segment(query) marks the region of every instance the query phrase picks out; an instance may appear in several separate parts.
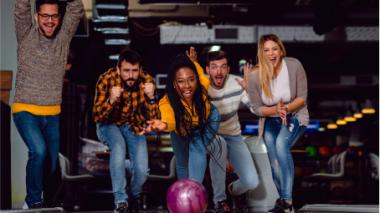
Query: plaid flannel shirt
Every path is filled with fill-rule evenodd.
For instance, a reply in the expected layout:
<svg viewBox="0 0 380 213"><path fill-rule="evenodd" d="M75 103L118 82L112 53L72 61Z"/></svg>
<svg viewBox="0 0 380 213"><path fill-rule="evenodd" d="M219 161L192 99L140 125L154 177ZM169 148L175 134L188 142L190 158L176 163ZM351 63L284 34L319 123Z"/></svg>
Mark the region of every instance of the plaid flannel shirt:
<svg viewBox="0 0 380 213"><path fill-rule="evenodd" d="M93 117L95 122L99 123L103 122L108 123L112 123L118 126L128 124L133 130L135 134L141 132L146 125L146 121L155 118L160 120L160 113L158 107L158 101L155 99L154 101L150 100L144 93L143 87L144 83L154 83L152 77L143 71L140 73L139 80L133 85L132 89L128 89L123 85L124 83L115 69L111 68L100 76L97 83L96 88L93 110ZM111 91L113 86L120 86L124 89L118 100L111 105L109 99L110 99Z"/></svg>

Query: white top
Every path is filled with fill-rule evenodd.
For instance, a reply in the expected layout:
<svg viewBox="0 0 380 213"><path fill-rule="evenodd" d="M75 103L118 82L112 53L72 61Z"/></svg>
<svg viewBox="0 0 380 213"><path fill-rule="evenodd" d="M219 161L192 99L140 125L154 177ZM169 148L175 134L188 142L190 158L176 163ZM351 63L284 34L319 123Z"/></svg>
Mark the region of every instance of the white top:
<svg viewBox="0 0 380 213"><path fill-rule="evenodd" d="M217 89L211 86L208 87L208 93L211 99L212 104L216 106L221 116L221 120L220 125L218 131L219 134L230 135L241 135L241 129L239 120L238 115L238 111L240 103L243 103L249 107L250 107L250 103L246 91L237 83L236 79L242 79L241 77L231 74L229 74L223 88Z"/></svg>
<svg viewBox="0 0 380 213"><path fill-rule="evenodd" d="M270 85L273 97L271 98L267 97L262 90L261 96L263 103L268 106L272 106L277 104L281 100L285 103L286 103L290 102L291 98L290 88L289 75L287 66L285 61L283 58L282 62L282 66L280 71L277 77L274 79L270 81Z"/></svg>

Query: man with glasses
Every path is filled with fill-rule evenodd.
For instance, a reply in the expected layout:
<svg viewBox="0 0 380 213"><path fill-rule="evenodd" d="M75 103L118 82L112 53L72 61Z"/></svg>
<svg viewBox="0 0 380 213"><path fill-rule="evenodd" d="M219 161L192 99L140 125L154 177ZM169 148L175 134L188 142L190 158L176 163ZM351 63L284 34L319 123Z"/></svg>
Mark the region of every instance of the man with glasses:
<svg viewBox="0 0 380 213"><path fill-rule="evenodd" d="M62 1L52 0L36 0L35 5L35 12L34 17L37 24L33 25L30 0L16 0L14 15L15 19L16 36L18 44L17 55L18 69L17 71L14 102L12 106L13 117L17 128L22 138L28 149L28 160L26 168L26 195L24 208L39 208L43 206L43 198L48 200L46 193L42 196L43 190L43 168L46 160L48 173L53 174L56 169L60 141L59 128L59 115L61 111L62 92L63 82L70 42L83 15L83 7L82 0L68 0L66 6L66 12L64 17L61 17L60 8Z"/></svg>
<svg viewBox="0 0 380 213"><path fill-rule="evenodd" d="M227 54L223 51L213 51L208 53L206 61L206 71L210 78L211 86L207 89L212 102L217 108L221 116L220 126L219 126L217 140L221 143L210 143L219 145L209 147L213 157L211 157L209 166L213 190L213 199L216 212L232 212L226 200L225 186L226 180L226 172L227 158L233 166L234 172L238 175L238 179L228 185L228 189L231 195L236 196L241 195L248 191L257 187L259 182L258 176L256 170L253 160L246 144L245 144L241 135L241 129L238 116L239 105L242 103L246 105L250 108L249 100L243 84L243 80L238 76L229 73L230 71ZM243 203L238 203L241 209ZM235 199L236 202L242 199ZM240 209L239 212L245 211Z"/></svg>

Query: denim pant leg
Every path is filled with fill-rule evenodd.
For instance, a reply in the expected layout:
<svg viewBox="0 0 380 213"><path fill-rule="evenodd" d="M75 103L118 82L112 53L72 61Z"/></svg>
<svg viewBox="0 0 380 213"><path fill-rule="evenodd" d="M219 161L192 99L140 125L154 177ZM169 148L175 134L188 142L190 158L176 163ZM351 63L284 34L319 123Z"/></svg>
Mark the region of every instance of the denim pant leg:
<svg viewBox="0 0 380 213"><path fill-rule="evenodd" d="M258 175L250 152L249 151L247 146L240 135L234 136L229 136L223 135L227 143L228 153L228 157L233 167L235 172L239 178L239 179L234 182L233 181L232 194L236 195L240 195L244 193L249 190L253 189L257 187L259 183Z"/></svg>
<svg viewBox="0 0 380 213"><path fill-rule="evenodd" d="M281 188L280 182L281 176L279 162L277 156L276 141L278 134L280 131L282 123L280 118L267 118L265 121L264 127L263 138L268 152L268 156L270 163L273 181L279 194L280 194Z"/></svg>
<svg viewBox="0 0 380 213"><path fill-rule="evenodd" d="M276 143L276 148L277 156L279 163L281 175L280 184L281 185L280 196L283 199L288 200L292 200L292 192L294 177L294 165L291 150L292 147L298 139L304 132L306 127L299 125L299 121L294 116L289 118L288 117L288 122L286 126L282 126L277 138Z"/></svg>
<svg viewBox="0 0 380 213"><path fill-rule="evenodd" d="M49 171L50 174L54 173L57 167L58 156L60 143L60 136L59 131L60 127L59 126L59 116L45 116L46 124L45 128L41 130L45 139L49 158L47 159L50 160L49 165L50 166Z"/></svg>
<svg viewBox="0 0 380 213"><path fill-rule="evenodd" d="M144 135L138 135L134 134L130 127L128 125L124 125L120 127L124 138L127 143L128 149L131 165L132 176L131 180L130 193L133 198L138 198L142 190L143 185L147 179L148 171L148 157L147 144L146 139Z"/></svg>
<svg viewBox="0 0 380 213"><path fill-rule="evenodd" d="M170 132L171 143L172 145L174 154L176 158L176 168L177 178L180 179L188 178L189 177L188 170L189 147L189 140L187 137L183 137L179 136L176 132L172 131L174 132Z"/></svg>
<svg viewBox="0 0 380 213"><path fill-rule="evenodd" d="M227 198L225 191L226 176L227 154L227 146L226 142L222 136L216 136L213 142L209 144L208 148L210 156L209 168L213 191L213 201L215 205L219 201L226 200Z"/></svg>
<svg viewBox="0 0 380 213"><path fill-rule="evenodd" d="M128 197L125 190L126 186L126 178L125 180L126 172L125 166L126 148L126 143L121 131L118 126L113 124L97 123L97 134L99 139L104 143L109 146L111 152L110 156L109 167L115 204L122 202L126 202Z"/></svg>
<svg viewBox="0 0 380 213"><path fill-rule="evenodd" d="M15 124L28 149L28 160L26 168L26 186L27 194L25 200L28 205L29 206L36 203L42 202L43 178L43 169L44 161L46 157L47 143L49 143L50 153L52 162L51 163L52 167L50 172L54 172L56 163L57 156L53 157L55 152L58 156L59 138L59 116L37 116L27 112L19 112L13 114Z"/></svg>
<svg viewBox="0 0 380 213"><path fill-rule="evenodd" d="M208 144L207 145L207 141L204 141L202 137L193 137L190 142L189 147L189 164L188 162L189 171L188 169L189 174L189 178L193 179L199 182L200 183L202 183L207 165L207 152L206 148Z"/></svg>
<svg viewBox="0 0 380 213"><path fill-rule="evenodd" d="M189 149L189 177L196 180L202 184L207 164L207 149L206 149L209 145L214 139L217 133L219 127L220 121L220 115L216 107L212 103L209 115L207 119L205 129L202 135L200 130L196 130L193 132L193 136L190 140Z"/></svg>

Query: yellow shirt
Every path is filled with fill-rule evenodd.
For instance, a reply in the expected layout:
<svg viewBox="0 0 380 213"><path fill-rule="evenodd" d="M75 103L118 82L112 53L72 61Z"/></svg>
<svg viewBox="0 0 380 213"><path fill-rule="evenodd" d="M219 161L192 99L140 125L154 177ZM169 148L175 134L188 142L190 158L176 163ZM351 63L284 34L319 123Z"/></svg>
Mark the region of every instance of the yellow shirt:
<svg viewBox="0 0 380 213"><path fill-rule="evenodd" d="M56 115L60 114L61 110L61 109L60 105L47 106L43 106L31 104L19 103L13 103L12 108L12 112L15 113L25 111L30 113L34 115L39 115L43 116Z"/></svg>
<svg viewBox="0 0 380 213"><path fill-rule="evenodd" d="M174 131L176 128L176 124L174 111L166 94L159 102L159 107L161 114L161 121L166 123L168 127L164 130L169 132ZM206 91L207 90L210 84L210 82L206 75L205 75L202 67L196 62L194 62L197 72L199 76L201 85L205 87ZM191 108L187 105L187 103L182 100L181 101L182 103L185 108L192 116L193 125L197 125L199 120L198 115L192 112ZM208 117L211 107L210 102L206 102L206 116ZM205 96L204 99L206 98Z"/></svg>

